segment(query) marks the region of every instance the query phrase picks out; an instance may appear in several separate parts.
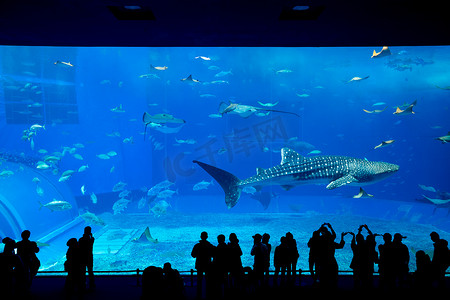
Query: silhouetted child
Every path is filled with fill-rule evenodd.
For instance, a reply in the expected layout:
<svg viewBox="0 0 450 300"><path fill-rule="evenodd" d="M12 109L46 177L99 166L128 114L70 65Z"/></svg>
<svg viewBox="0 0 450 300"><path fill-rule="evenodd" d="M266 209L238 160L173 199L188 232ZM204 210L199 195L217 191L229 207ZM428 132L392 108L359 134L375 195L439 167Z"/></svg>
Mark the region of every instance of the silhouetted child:
<svg viewBox="0 0 450 300"><path fill-rule="evenodd" d="M90 225L84 228L84 235L79 239L78 243L80 254L80 260L82 272L82 278L83 276L82 283L84 287L86 283L86 268L88 272L89 289L93 290L95 287L95 283L93 271L93 246L95 239L92 234Z"/></svg>
<svg viewBox="0 0 450 300"><path fill-rule="evenodd" d="M210 280L209 276L209 272L211 268L212 258L214 254L215 248L208 240L207 242L208 235L205 231L201 233L201 239L193 248L191 255L194 259L196 257L195 268L197 271L197 296L200 298L202 294L203 277L206 277L207 287L207 294L208 292L208 281Z"/></svg>
<svg viewBox="0 0 450 300"><path fill-rule="evenodd" d="M414 288L420 290L425 290L429 289L432 285L432 274L431 261L429 256L424 251L420 250L415 253L416 259L416 270L414 273Z"/></svg>
<svg viewBox="0 0 450 300"><path fill-rule="evenodd" d="M25 273L27 285L28 289L31 285L32 281L34 277L37 273L40 266L40 262L36 255L39 251L39 249L36 242L29 240L31 234L29 230L24 230L21 235L22 240L16 243L17 253L21 259L24 266Z"/></svg>
<svg viewBox="0 0 450 300"><path fill-rule="evenodd" d="M254 242L253 246L251 250L251 254L254 258L253 273L256 284L259 285L263 284L264 280L264 273L267 262L267 256L269 255L268 250L266 245L262 243L262 236L258 233L253 236Z"/></svg>
<svg viewBox="0 0 450 300"><path fill-rule="evenodd" d="M230 274L230 287L240 288L243 272L243 268L242 264L241 257L243 253L239 244L239 241L235 233L231 233L229 236L229 241L227 245L229 258L228 266Z"/></svg>
<svg viewBox="0 0 450 300"><path fill-rule="evenodd" d="M269 276L270 260L271 249L272 249L270 242L269 244L270 236L268 233L264 233L262 236L262 241L261 241L265 246L266 244L267 249L268 253L267 251L266 263L264 267L264 272L265 282L268 283Z"/></svg>
<svg viewBox="0 0 450 300"><path fill-rule="evenodd" d="M82 275L82 267L80 253L77 238L70 238L67 242L68 249L66 253L66 260L64 264L64 268L67 273L65 284L65 290L67 294L77 291L81 293L84 289L82 286L82 279L84 278Z"/></svg>
<svg viewBox="0 0 450 300"><path fill-rule="evenodd" d="M178 271L178 270L172 268L170 263L166 262L163 267L163 272L165 284L166 293L165 297L168 299L179 299L183 297L184 291L184 282L181 276Z"/></svg>
<svg viewBox="0 0 450 300"><path fill-rule="evenodd" d="M274 275L274 284L278 286L278 276L281 270L281 284L284 284L286 281L286 272L289 272L290 267L289 252L290 250L288 246L287 240L288 239L284 236L280 238L280 245L279 245L275 248L274 257L275 274Z"/></svg>
<svg viewBox="0 0 450 300"><path fill-rule="evenodd" d="M26 286L25 270L22 262L19 256L14 253L14 249L16 245L15 241L9 237L5 237L1 242L5 245L4 248L3 253L0 253L0 291L3 299L7 299L13 296L16 291L16 295L20 295L23 290Z"/></svg>
<svg viewBox="0 0 450 300"><path fill-rule="evenodd" d="M166 288L164 278L164 273L162 268L153 266L148 266L150 267L145 268L143 272L142 281L142 294L141 299L166 299Z"/></svg>

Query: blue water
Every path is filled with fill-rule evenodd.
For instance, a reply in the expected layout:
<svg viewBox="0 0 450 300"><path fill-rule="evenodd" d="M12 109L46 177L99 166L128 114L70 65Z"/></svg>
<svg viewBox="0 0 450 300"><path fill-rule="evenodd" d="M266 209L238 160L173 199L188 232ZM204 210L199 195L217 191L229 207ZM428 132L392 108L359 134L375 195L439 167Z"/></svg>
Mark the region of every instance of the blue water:
<svg viewBox="0 0 450 300"><path fill-rule="evenodd" d="M0 65L0 150L3 158L0 170L14 173L0 177L0 192L22 221L14 223L4 210L0 214L0 222L5 222L0 235L19 239L18 233L25 228L32 229L32 238L50 241L48 247L60 248L60 255L43 249L41 256L49 255L63 257L68 234L48 235L88 211L103 219L107 226L77 221L81 237L83 225L92 224L99 237L112 228L117 229L126 226L116 220L130 220L126 228L133 228L132 221L137 214L148 219L128 233L138 237L143 228L155 224L164 229L164 217L170 224L180 216L193 216L176 225L199 233L210 225L195 218L202 216L236 216L237 225L248 226L241 214L261 214L269 219L283 219L283 213L305 215L317 221L318 226L325 221L321 216L346 216L335 220L342 229L360 216L370 217L389 228L392 222L403 222L400 228L392 228L392 232L404 230L409 226L424 225L423 235L426 239L431 227L450 232L446 207L437 208L422 197L439 198L439 192L450 192L449 146L434 138L446 135L450 128L449 109L449 85L450 49L446 47L391 47L392 56L371 59L373 48L108 48L2 47ZM389 178L364 188L374 198L354 200L360 188L346 186L328 191L324 185L304 185L285 191L278 186L263 188L275 196L266 208L245 192L236 206L230 210L225 205L223 191L215 181L205 189L194 191L193 186L203 180L211 182L212 178L191 161L199 160L226 170L242 179L254 175L256 167L267 168L281 163L280 148L288 146L303 155L341 155L399 164L400 170ZM143 112L153 115L164 113L186 122L177 133L164 133L148 127L144 138ZM273 109L296 114L261 111L246 118L230 113L217 116L221 102ZM175 183L168 189L176 192L171 197L153 199L147 196L148 189L165 180ZM129 203L114 215L113 205L120 198L113 188L119 182L126 183ZM38 208L54 199L72 203L72 210L50 212L47 207ZM131 268L119 259L99 254L98 259L108 261L99 268ZM49 154L61 159L46 171L35 168ZM412 115L394 115L396 107L416 101ZM22 138L24 132L34 124L46 125L30 138ZM188 240L171 241L167 247L184 244L190 247L197 240L197 236ZM34 177L38 177L44 190L42 197L37 194ZM66 181L58 182L65 170L76 170ZM393 144L377 149L373 148L386 140L396 140ZM276 225L280 232L294 224L288 222ZM23 186L29 197L18 194L16 186ZM112 151L116 152L106 160L98 157ZM190 75L201 82L181 81ZM423 190L418 184L434 188L437 192ZM232 232L234 228L223 225L224 234ZM47 226L39 226L42 219L53 221ZM131 250L117 253L125 259ZM257 102L265 103L277 104L270 108ZM380 110L380 113L368 113L362 110ZM97 197L97 203L90 198L93 192ZM164 71L149 66L168 67ZM166 124L173 129L181 124ZM163 234L158 240L171 239ZM86 170L78 172L80 166L87 166ZM173 253L164 257L181 256ZM163 210L155 211L155 204Z"/></svg>

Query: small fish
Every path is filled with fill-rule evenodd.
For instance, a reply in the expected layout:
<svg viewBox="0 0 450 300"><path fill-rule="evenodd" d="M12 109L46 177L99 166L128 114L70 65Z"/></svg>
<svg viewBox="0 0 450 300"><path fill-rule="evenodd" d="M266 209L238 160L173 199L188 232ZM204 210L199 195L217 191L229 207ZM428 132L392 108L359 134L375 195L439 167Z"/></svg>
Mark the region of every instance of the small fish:
<svg viewBox="0 0 450 300"><path fill-rule="evenodd" d="M85 185L82 185L80 189L82 193L82 195L85 195L86 192Z"/></svg>
<svg viewBox="0 0 450 300"><path fill-rule="evenodd" d="M191 144L189 145L196 144L197 142L197 141L193 139L176 139L175 137L176 142L180 144Z"/></svg>
<svg viewBox="0 0 450 300"><path fill-rule="evenodd" d="M58 200L54 198L53 201L50 202L44 205L43 204L39 202L39 206L40 204L39 210L43 207L45 207L49 209L53 212L54 211L63 211L72 209L72 205L69 202Z"/></svg>
<svg viewBox="0 0 450 300"><path fill-rule="evenodd" d="M142 74L144 75L140 75L139 78L154 79L160 79L160 77L158 75L154 74Z"/></svg>
<svg viewBox="0 0 450 300"><path fill-rule="evenodd" d="M124 111L126 110L123 110L123 107L121 103L119 106L114 108L110 109L111 112L122 113L126 112Z"/></svg>
<svg viewBox="0 0 450 300"><path fill-rule="evenodd" d="M131 192L128 190L124 190L120 193L119 194L119 198L124 198L128 196L128 194L129 196Z"/></svg>
<svg viewBox="0 0 450 300"><path fill-rule="evenodd" d="M9 177L15 174L14 173L14 172L9 170L5 170L1 172L0 173L0 177Z"/></svg>
<svg viewBox="0 0 450 300"><path fill-rule="evenodd" d="M365 80L369 78L369 76L363 77L363 78L355 76L355 77L352 78L345 83L347 83L360 81Z"/></svg>
<svg viewBox="0 0 450 300"><path fill-rule="evenodd" d="M36 193L39 195L37 196L41 196L41 198L44 194L44 192L43 188L38 185L36 187Z"/></svg>
<svg viewBox="0 0 450 300"><path fill-rule="evenodd" d="M233 74L231 70L227 71L222 71L214 75L217 78L226 76L230 75L234 75Z"/></svg>
<svg viewBox="0 0 450 300"><path fill-rule="evenodd" d="M31 126L29 130L32 131L36 131L40 129L44 129L45 131L45 125L44 125L35 124Z"/></svg>
<svg viewBox="0 0 450 300"><path fill-rule="evenodd" d="M385 57L391 55L391 51L390 50L387 46L383 46L381 51L377 53L376 50L373 50L373 54L372 54L371 58L378 58Z"/></svg>
<svg viewBox="0 0 450 300"><path fill-rule="evenodd" d="M189 75L188 77L181 79L181 81L188 82L192 82L199 83L200 81L196 79L193 78L192 75Z"/></svg>
<svg viewBox="0 0 450 300"><path fill-rule="evenodd" d="M201 59L206 61L210 61L212 59L210 57L202 56L196 56L195 59Z"/></svg>
<svg viewBox="0 0 450 300"><path fill-rule="evenodd" d="M159 66L156 66L150 65L150 68L153 69L160 71L163 71L168 69L168 67L166 66L161 66L163 67Z"/></svg>
<svg viewBox="0 0 450 300"><path fill-rule="evenodd" d="M110 173L113 173L115 169L115 166L112 166L110 169Z"/></svg>
<svg viewBox="0 0 450 300"><path fill-rule="evenodd" d="M58 61L54 62L54 65L64 67L74 67L74 65L69 62L67 62L56 60Z"/></svg>
<svg viewBox="0 0 450 300"><path fill-rule="evenodd" d="M209 114L208 117L211 118L222 118L222 114Z"/></svg>
<svg viewBox="0 0 450 300"><path fill-rule="evenodd" d="M193 186L193 190L195 191L207 189L211 184L213 184L212 180L211 182L210 182L202 180L202 181L197 183Z"/></svg>
<svg viewBox="0 0 450 300"><path fill-rule="evenodd" d="M50 165L49 165L44 162L40 161L39 163L38 161L36 168L40 170L45 170L51 168Z"/></svg>
<svg viewBox="0 0 450 300"><path fill-rule="evenodd" d="M98 225L101 226L105 226L106 224L104 221L93 213L91 213L88 211L85 213L80 215L79 217L80 217L86 222L90 224Z"/></svg>
<svg viewBox="0 0 450 300"><path fill-rule="evenodd" d="M74 158L79 160L83 160L83 157L79 154L77 153L73 155Z"/></svg>
<svg viewBox="0 0 450 300"><path fill-rule="evenodd" d="M115 184L112 190L113 192L122 191L125 187L127 184L127 183L119 181L119 182Z"/></svg>
<svg viewBox="0 0 450 300"><path fill-rule="evenodd" d="M111 157L106 154L97 154L99 155L95 155L99 158L104 160L111 159L109 158Z"/></svg>
<svg viewBox="0 0 450 300"><path fill-rule="evenodd" d="M62 174L62 176L70 176L74 174L76 172L73 170L69 170L71 169L64 171Z"/></svg>
<svg viewBox="0 0 450 300"><path fill-rule="evenodd" d="M178 194L178 190L175 191L168 189L162 191L157 194L157 198L163 199L170 198L175 194Z"/></svg>
<svg viewBox="0 0 450 300"><path fill-rule="evenodd" d="M388 140L386 141L382 141L382 143L374 147L374 149L376 149L387 146L395 142L395 140Z"/></svg>
<svg viewBox="0 0 450 300"><path fill-rule="evenodd" d="M387 107L383 108L385 109L379 110L374 110L370 111L365 109L363 109L364 112L372 114L373 112L373 114L377 114L382 112L386 110Z"/></svg>
<svg viewBox="0 0 450 300"><path fill-rule="evenodd" d="M309 152L308 155L315 154L319 154L322 152L319 150L313 150Z"/></svg>
<svg viewBox="0 0 450 300"><path fill-rule="evenodd" d="M259 105L263 106L264 107L272 107L276 106L279 102L278 101L274 103L263 103L259 101L257 101Z"/></svg>
<svg viewBox="0 0 450 300"><path fill-rule="evenodd" d="M79 167L78 172L82 172L86 171L89 167L88 165L83 165Z"/></svg>
<svg viewBox="0 0 450 300"><path fill-rule="evenodd" d="M134 142L132 135L131 137L123 139L123 143L128 144L133 144Z"/></svg>
<svg viewBox="0 0 450 300"><path fill-rule="evenodd" d="M32 180L32 182L38 184L40 181L41 180L37 177L34 177Z"/></svg>
<svg viewBox="0 0 450 300"><path fill-rule="evenodd" d="M377 102L371 105L374 106L382 106L387 104L384 102Z"/></svg>
<svg viewBox="0 0 450 300"><path fill-rule="evenodd" d="M301 94L296 93L297 96L301 98L305 98L310 96L310 95L305 93Z"/></svg>
<svg viewBox="0 0 450 300"><path fill-rule="evenodd" d="M293 71L289 69L283 69L275 71L276 74L279 74L292 73Z"/></svg>
<svg viewBox="0 0 450 300"><path fill-rule="evenodd" d="M98 200L96 194L92 192L90 196L90 198L93 204L96 204Z"/></svg>
<svg viewBox="0 0 450 300"><path fill-rule="evenodd" d="M71 177L71 175L66 175L68 176L61 176L58 181L60 182L64 182L70 179Z"/></svg>
<svg viewBox="0 0 450 300"><path fill-rule="evenodd" d="M113 151L109 151L107 154L108 156L113 157L117 155L117 152Z"/></svg>
<svg viewBox="0 0 450 300"><path fill-rule="evenodd" d="M447 135L446 135L439 137L435 138L435 140L438 140L442 142L443 144L448 143L450 142L450 132L448 132Z"/></svg>
<svg viewBox="0 0 450 300"><path fill-rule="evenodd" d="M374 196L370 194L369 194L362 189L362 187L360 187L360 190L358 194L353 196L353 198L369 198Z"/></svg>

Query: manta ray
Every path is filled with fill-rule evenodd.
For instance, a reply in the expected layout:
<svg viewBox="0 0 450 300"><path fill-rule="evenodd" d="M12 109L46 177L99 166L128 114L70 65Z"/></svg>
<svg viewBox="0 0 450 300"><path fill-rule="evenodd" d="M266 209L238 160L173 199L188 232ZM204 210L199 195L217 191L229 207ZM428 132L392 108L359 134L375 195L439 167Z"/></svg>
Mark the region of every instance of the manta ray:
<svg viewBox="0 0 450 300"><path fill-rule="evenodd" d="M186 121L182 119L176 118L172 115L163 113L161 114L156 114L152 116L146 112L144 112L143 117L143 123L145 124L144 137L144 141L145 139L147 126L155 127L160 127L169 128L166 126L161 124L170 123L182 124L186 123ZM164 132L163 128L160 128L159 131ZM173 132L178 132L180 128L178 128ZM171 133L170 130L167 130L168 133ZM158 124L162 125L160 126L156 125L154 124Z"/></svg>
<svg viewBox="0 0 450 300"><path fill-rule="evenodd" d="M386 46L384 46L381 51L377 53L374 49L373 52L373 56L372 54L371 58L379 58L391 55L391 53L390 49Z"/></svg>
<svg viewBox="0 0 450 300"><path fill-rule="evenodd" d="M416 100L412 103L406 108L403 110L399 108L401 107L397 107L396 111L393 114L401 115L414 114L416 113L413 111L413 107L417 104L417 100Z"/></svg>
<svg viewBox="0 0 450 300"><path fill-rule="evenodd" d="M399 165L383 162L374 162L363 159L341 156L328 155L309 157L305 157L288 148L281 148L281 164L265 169L259 168L255 169L257 174L246 179L241 180L234 175L226 171L199 161L192 161L197 164L216 180L225 192L225 202L229 209L236 205L240 197L242 189L249 186L259 190L264 186L273 185L279 185L287 191L297 185L310 184L327 184L326 189L333 189L347 185L363 186L377 182L384 179L398 171Z"/></svg>
<svg viewBox="0 0 450 300"><path fill-rule="evenodd" d="M222 115L229 113L239 114L238 115L244 118L248 117L254 113L262 111L269 112L276 112L290 114L300 117L301 116L293 112L289 112L285 111L277 110L266 108L256 107L248 105L244 105L236 103L232 103L228 104L224 102L221 102L219 106L219 113Z"/></svg>

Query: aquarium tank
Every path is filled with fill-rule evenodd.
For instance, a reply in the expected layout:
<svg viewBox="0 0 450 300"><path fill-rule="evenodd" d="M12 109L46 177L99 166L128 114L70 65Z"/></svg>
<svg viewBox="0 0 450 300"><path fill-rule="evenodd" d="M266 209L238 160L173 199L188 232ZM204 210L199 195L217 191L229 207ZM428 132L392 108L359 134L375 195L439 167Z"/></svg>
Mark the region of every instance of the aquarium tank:
<svg viewBox="0 0 450 300"><path fill-rule="evenodd" d="M94 236L94 270L115 271L142 269L150 265L161 266L166 262L182 272L195 268L191 250L203 231L208 231L210 242L217 244L216 235L236 233L243 251L243 266L253 266L253 258L250 254L254 233L269 233L273 250L288 231L296 238L300 256L297 268L308 270L308 240L323 223L330 223L338 235L342 232L357 232L359 225L366 224L374 234L401 233L410 252L410 270L415 270L414 253L420 249L432 255L433 244L428 234L435 230L445 239L450 239L450 117L450 48L445 46L423 46L315 48L125 47L52 47L2 46L0 52L0 236L20 240L21 231L28 229L40 248L41 271L63 271L68 238L81 238L85 226L91 226ZM350 270L351 253L351 235L346 235L344 248L335 252L340 270ZM383 242L381 237L376 237L377 245Z"/></svg>

